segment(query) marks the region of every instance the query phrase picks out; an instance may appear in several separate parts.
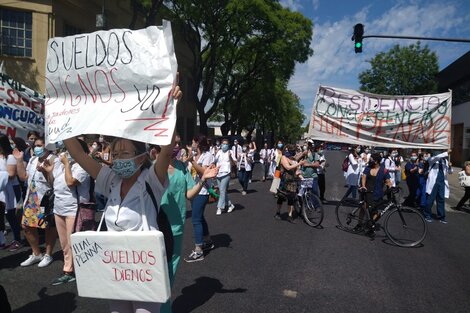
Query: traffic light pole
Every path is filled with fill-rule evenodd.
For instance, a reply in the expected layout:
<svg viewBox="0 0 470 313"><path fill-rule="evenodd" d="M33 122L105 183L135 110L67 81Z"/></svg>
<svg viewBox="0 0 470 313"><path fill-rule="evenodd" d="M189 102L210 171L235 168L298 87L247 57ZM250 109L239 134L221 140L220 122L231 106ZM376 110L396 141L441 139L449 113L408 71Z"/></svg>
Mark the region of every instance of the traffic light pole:
<svg viewBox="0 0 470 313"><path fill-rule="evenodd" d="M470 39L447 38L426 37L407 36L403 36L383 35L365 35L367 36L362 36L362 38L381 38L402 39L407 39L428 40L439 41L456 42L465 42L470 43Z"/></svg>

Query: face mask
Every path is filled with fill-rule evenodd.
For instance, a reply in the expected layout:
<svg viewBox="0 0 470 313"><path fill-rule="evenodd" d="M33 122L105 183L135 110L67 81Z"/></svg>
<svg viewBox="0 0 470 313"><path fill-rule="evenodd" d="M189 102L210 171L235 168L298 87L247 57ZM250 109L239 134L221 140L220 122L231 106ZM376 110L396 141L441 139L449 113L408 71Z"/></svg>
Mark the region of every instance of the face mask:
<svg viewBox="0 0 470 313"><path fill-rule="evenodd" d="M319 150L318 151L319 154L323 154L323 150L321 149Z"/></svg>
<svg viewBox="0 0 470 313"><path fill-rule="evenodd" d="M117 159L113 160L112 170L113 170L116 175L122 178L128 178L134 175L141 166L142 165L141 163L138 167L135 163L135 159L141 156L142 155L140 155L130 159Z"/></svg>
<svg viewBox="0 0 470 313"><path fill-rule="evenodd" d="M394 152L390 155L393 157L399 156L398 155L398 153L396 152Z"/></svg>
<svg viewBox="0 0 470 313"><path fill-rule="evenodd" d="M416 161L417 159L417 157L416 156L413 156L410 158L412 161Z"/></svg>
<svg viewBox="0 0 470 313"><path fill-rule="evenodd" d="M31 147L35 146L34 145L35 140L28 140L28 145Z"/></svg>
<svg viewBox="0 0 470 313"><path fill-rule="evenodd" d="M365 153L370 153L370 151L371 150L367 149L366 148Z"/></svg>
<svg viewBox="0 0 470 313"><path fill-rule="evenodd" d="M278 149L282 149L283 148L283 144L277 144Z"/></svg>
<svg viewBox="0 0 470 313"><path fill-rule="evenodd" d="M359 148L357 148L356 151L358 153L362 150Z"/></svg>
<svg viewBox="0 0 470 313"><path fill-rule="evenodd" d="M99 141L100 143L104 142L104 138L103 137L99 137Z"/></svg>
<svg viewBox="0 0 470 313"><path fill-rule="evenodd" d="M243 152L246 152L248 150L246 149L248 148L244 147L242 148Z"/></svg>
<svg viewBox="0 0 470 313"><path fill-rule="evenodd" d="M229 145L227 144L222 144L222 151L225 152L229 150Z"/></svg>
<svg viewBox="0 0 470 313"><path fill-rule="evenodd" d="M93 150L97 149L98 146L95 144L93 144L92 147Z"/></svg>
<svg viewBox="0 0 470 313"><path fill-rule="evenodd" d="M35 155L40 158L44 156L45 154L45 148L43 147L34 147L34 155Z"/></svg>
<svg viewBox="0 0 470 313"><path fill-rule="evenodd" d="M430 156L425 156L423 159L426 161L428 161L429 157Z"/></svg>
<svg viewBox="0 0 470 313"><path fill-rule="evenodd" d="M220 146L220 142L216 142L216 146Z"/></svg>

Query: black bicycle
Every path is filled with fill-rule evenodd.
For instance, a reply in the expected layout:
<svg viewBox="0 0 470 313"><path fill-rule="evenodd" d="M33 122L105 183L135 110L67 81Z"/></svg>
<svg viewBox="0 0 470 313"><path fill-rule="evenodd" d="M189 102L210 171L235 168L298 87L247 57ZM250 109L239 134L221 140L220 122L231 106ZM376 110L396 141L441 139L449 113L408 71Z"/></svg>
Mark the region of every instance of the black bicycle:
<svg viewBox="0 0 470 313"><path fill-rule="evenodd" d="M300 195L298 194L295 200L294 205L295 210L302 216L304 220L309 226L316 227L320 226L323 220L324 216L324 211L322 203L320 199L314 192L312 188L312 183L310 179L307 179L299 181L298 186L298 190L300 191Z"/></svg>
<svg viewBox="0 0 470 313"><path fill-rule="evenodd" d="M354 233L358 233L366 231L377 230L381 227L377 222L382 216L386 215L383 226L386 236L395 244L401 247L415 247L421 244L425 238L427 233L427 224L422 214L417 209L402 206L396 199L396 195L400 189L395 187L388 190L390 200L386 200L377 205L379 215L375 222L371 219L367 204L365 200L360 201L350 198L343 198L336 207L336 216L338 224L343 230Z"/></svg>

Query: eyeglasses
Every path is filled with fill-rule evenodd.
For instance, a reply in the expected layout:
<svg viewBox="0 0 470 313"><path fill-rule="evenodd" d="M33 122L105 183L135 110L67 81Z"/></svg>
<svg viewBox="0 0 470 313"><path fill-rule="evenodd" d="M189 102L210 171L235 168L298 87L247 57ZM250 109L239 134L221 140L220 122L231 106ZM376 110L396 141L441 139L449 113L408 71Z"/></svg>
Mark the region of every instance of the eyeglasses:
<svg viewBox="0 0 470 313"><path fill-rule="evenodd" d="M132 152L128 151L121 151L117 152L111 153L112 158L115 159L129 159L134 157L137 153L136 151Z"/></svg>

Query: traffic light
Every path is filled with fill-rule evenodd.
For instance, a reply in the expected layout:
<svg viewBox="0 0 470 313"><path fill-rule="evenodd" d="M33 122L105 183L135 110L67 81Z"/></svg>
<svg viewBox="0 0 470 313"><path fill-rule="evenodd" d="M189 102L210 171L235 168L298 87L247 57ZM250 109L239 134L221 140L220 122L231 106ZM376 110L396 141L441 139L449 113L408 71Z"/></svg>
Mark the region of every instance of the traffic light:
<svg viewBox="0 0 470 313"><path fill-rule="evenodd" d="M361 53L362 51L362 43L364 31L364 25L359 23L354 26L354 32L352 37L351 40L355 42L354 49L355 47L355 53Z"/></svg>

